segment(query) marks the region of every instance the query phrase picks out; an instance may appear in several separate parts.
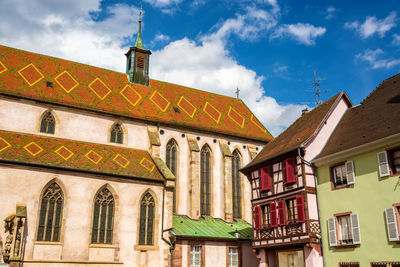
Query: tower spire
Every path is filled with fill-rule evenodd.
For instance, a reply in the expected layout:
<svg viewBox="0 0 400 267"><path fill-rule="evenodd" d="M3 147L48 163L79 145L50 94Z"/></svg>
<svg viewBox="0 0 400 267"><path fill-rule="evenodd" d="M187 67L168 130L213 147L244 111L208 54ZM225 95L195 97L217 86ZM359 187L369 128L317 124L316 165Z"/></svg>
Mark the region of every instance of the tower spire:
<svg viewBox="0 0 400 267"><path fill-rule="evenodd" d="M145 50L145 48L142 41L141 35L141 31L142 15L142 10L141 8L139 15L139 21L137 37L135 43L133 47L139 48L140 49Z"/></svg>

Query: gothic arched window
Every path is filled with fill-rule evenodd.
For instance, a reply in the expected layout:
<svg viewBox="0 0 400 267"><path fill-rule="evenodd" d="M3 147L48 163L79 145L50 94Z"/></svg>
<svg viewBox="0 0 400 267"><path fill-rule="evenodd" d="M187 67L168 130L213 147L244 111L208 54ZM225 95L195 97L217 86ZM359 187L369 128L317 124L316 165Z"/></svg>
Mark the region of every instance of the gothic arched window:
<svg viewBox="0 0 400 267"><path fill-rule="evenodd" d="M39 220L38 231L37 236L37 240L40 241L58 242L60 239L60 231L62 218L63 200L63 193L61 187L55 182L49 185L44 192L42 196L41 201Z"/></svg>
<svg viewBox="0 0 400 267"><path fill-rule="evenodd" d="M155 202L153 197L148 191L143 197L140 202L140 215L139 238L139 245L153 245L153 234L154 222L155 206Z"/></svg>
<svg viewBox="0 0 400 267"><path fill-rule="evenodd" d="M123 130L120 124L116 123L111 127L110 140L110 142L115 143L123 144Z"/></svg>
<svg viewBox="0 0 400 267"><path fill-rule="evenodd" d="M42 133L54 134L55 132L55 119L51 112L50 111L46 111L43 115L41 120L40 131Z"/></svg>
<svg viewBox="0 0 400 267"><path fill-rule="evenodd" d="M171 171L174 175L176 178L177 172L177 146L176 142L172 139L167 143L166 150L166 164ZM174 188L173 197L173 213L177 212L176 211L176 187Z"/></svg>
<svg viewBox="0 0 400 267"><path fill-rule="evenodd" d="M93 219L91 243L96 244L112 244L113 225L114 209L114 197L110 191L107 187L103 187L97 194L95 198Z"/></svg>
<svg viewBox="0 0 400 267"><path fill-rule="evenodd" d="M200 176L200 181L201 211L201 215L210 215L210 197L211 191L210 193L211 187L211 164L210 162L211 152L210 148L206 145L201 149Z"/></svg>
<svg viewBox="0 0 400 267"><path fill-rule="evenodd" d="M241 186L240 175L239 171L241 164L241 158L239 153L238 150L235 150L232 155L232 194L233 218L241 218Z"/></svg>

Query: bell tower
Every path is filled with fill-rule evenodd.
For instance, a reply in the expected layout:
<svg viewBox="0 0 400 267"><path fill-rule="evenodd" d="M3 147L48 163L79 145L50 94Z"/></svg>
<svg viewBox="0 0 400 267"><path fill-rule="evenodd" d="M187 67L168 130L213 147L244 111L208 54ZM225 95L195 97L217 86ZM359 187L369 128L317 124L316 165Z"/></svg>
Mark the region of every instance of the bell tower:
<svg viewBox="0 0 400 267"><path fill-rule="evenodd" d="M136 40L134 46L130 47L129 51L125 54L127 58L126 65L126 73L130 82L132 83L136 83L144 85L149 86L149 58L151 54L151 50L146 50L143 44L141 36L142 10L140 11L139 18L139 26Z"/></svg>

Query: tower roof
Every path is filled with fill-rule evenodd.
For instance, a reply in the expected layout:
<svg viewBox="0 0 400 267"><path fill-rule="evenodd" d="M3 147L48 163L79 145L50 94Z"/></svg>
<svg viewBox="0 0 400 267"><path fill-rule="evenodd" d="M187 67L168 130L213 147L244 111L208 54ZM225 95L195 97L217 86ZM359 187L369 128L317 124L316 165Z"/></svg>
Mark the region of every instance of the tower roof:
<svg viewBox="0 0 400 267"><path fill-rule="evenodd" d="M137 37L135 43L133 47L139 48L140 49L145 50L145 48L142 41L141 35L141 31L142 15L142 11L141 9L139 16L139 23Z"/></svg>

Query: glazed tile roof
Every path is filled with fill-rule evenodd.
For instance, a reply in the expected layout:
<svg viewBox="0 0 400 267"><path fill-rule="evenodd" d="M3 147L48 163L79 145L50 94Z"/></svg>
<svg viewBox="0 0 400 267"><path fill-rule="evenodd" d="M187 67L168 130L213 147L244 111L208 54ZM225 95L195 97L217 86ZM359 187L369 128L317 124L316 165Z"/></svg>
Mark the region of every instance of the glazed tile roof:
<svg viewBox="0 0 400 267"><path fill-rule="evenodd" d="M42 101L86 110L103 112L135 119L143 120L214 132L261 141L269 141L273 139L271 135L240 99L233 98L165 82L150 79L150 87L129 83L126 74L83 64L52 57L24 51L0 45L0 94Z"/></svg>
<svg viewBox="0 0 400 267"><path fill-rule="evenodd" d="M51 167L60 169L82 171L91 173L108 174L143 179L165 181L150 155L147 151L125 148L114 146L82 142L63 139L12 132L0 130L0 161L11 163L19 163L37 166Z"/></svg>
<svg viewBox="0 0 400 267"><path fill-rule="evenodd" d="M345 93L341 92L300 117L283 132L272 141L265 145L260 153L246 166L241 170L245 171L268 160L281 155L287 153L296 149L304 143L317 132L324 119L339 100L344 96L350 106L352 104Z"/></svg>
<svg viewBox="0 0 400 267"><path fill-rule="evenodd" d="M324 157L337 152L342 151L365 144L393 135L400 133L400 73L394 76L385 80L364 100L359 105L347 110L343 117L333 132L325 147L316 159Z"/></svg>
<svg viewBox="0 0 400 267"><path fill-rule="evenodd" d="M173 227L172 234L178 237L187 238L217 239L232 240L236 240L234 233L236 230L239 231L239 239L244 240L252 240L253 230L252 226L243 220L235 220L231 223L225 221L219 218L215 218L207 216L196 219L192 219L185 215L173 215Z"/></svg>

